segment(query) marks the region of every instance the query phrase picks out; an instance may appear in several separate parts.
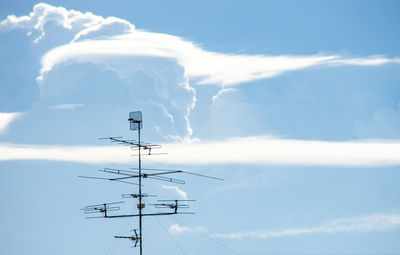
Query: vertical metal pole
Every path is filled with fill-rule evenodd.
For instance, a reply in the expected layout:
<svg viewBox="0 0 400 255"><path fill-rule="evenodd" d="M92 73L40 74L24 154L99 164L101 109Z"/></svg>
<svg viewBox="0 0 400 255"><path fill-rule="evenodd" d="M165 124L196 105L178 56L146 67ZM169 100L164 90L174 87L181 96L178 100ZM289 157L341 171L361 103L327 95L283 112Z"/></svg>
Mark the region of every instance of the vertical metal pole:
<svg viewBox="0 0 400 255"><path fill-rule="evenodd" d="M138 141L139 151L138 155L139 159L139 233L140 231L139 236L140 251L140 255L142 255L142 201L141 182L142 178L141 171L141 147L140 132L140 128L141 124L139 121L138 126Z"/></svg>

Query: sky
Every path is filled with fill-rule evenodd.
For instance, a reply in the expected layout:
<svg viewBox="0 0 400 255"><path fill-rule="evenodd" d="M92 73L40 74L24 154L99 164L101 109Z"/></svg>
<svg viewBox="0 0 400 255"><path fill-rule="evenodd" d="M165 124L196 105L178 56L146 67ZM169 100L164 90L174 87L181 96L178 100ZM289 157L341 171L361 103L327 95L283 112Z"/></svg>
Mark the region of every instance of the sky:
<svg viewBox="0 0 400 255"><path fill-rule="evenodd" d="M86 219L81 209L86 205L122 201L120 213L135 213L136 201L121 198L121 194L134 193L138 187L129 184L77 178L81 175L107 177L97 170L106 168L129 169L137 166L137 158L129 147L113 144L97 138L113 136L135 139L137 134L129 129L128 112L143 111L142 140L162 145L159 155L143 156L143 167L186 170L222 178L224 182L187 175L173 176L186 181L184 185L145 179L143 191L158 196L145 199L147 213L158 212L151 204L158 199L193 199L189 211L197 214L145 218L143 236L144 254L219 254L263 255L268 254L303 255L316 254L365 255L400 254L400 185L400 37L398 33L400 3L396 1L134 1L54 1L42 2L24 0L0 2L0 190L0 243L5 254L139 254L128 240L114 240L113 235L131 235L138 219Z"/></svg>

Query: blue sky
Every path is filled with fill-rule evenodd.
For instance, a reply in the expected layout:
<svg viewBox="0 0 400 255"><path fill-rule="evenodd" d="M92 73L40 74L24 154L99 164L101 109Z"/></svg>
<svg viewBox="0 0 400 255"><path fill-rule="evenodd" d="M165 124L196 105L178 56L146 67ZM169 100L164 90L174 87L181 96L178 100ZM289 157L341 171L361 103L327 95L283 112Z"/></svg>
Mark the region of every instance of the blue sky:
<svg viewBox="0 0 400 255"><path fill-rule="evenodd" d="M112 239L115 234L127 234L138 225L136 220L86 220L79 209L86 205L121 200L120 194L135 191L135 186L78 179L77 175L97 175L96 170L108 167L128 169L137 165L129 148L113 146L96 138L108 136L132 137L127 120L129 111L142 110L144 118L143 140L159 143L166 155L146 157L143 166L184 169L224 178L225 182L213 182L188 177L186 185L146 182L144 188L147 193L156 193L160 199L179 198L196 199L193 209L197 215L145 219L144 253L186 254L399 254L400 227L399 173L400 157L400 62L398 1L248 1L244 2L214 1L50 1L43 3L32 1L3 1L0 5L0 200L2 204L0 237L3 250L8 254L119 254L137 252L129 243ZM127 200L121 211L130 212L135 205Z"/></svg>

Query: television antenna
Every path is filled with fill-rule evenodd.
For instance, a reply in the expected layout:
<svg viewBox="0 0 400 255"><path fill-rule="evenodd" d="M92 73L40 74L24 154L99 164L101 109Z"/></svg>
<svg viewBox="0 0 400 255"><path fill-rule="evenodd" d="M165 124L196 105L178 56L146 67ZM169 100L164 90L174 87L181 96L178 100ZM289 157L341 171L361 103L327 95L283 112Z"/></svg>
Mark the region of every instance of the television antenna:
<svg viewBox="0 0 400 255"><path fill-rule="evenodd" d="M137 246L139 239L139 237L136 230L138 229L134 229L133 232L134 230L134 235L130 236L114 236L115 238L124 239L129 239L134 242L135 242L134 247L138 247Z"/></svg>
<svg viewBox="0 0 400 255"><path fill-rule="evenodd" d="M86 218L111 218L138 217L139 221L139 229L134 229L134 235L130 236L113 236L119 239L128 239L134 242L134 248L139 244L139 254L143 255L143 217L150 216L159 216L181 214L194 214L194 212L186 212L180 210L191 208L189 203L196 200L159 200L155 203L149 204L162 211L155 213L142 213L146 205L142 202L142 198L149 197L156 197L156 195L152 195L142 192L142 179L150 179L169 182L179 184L185 184L184 180L178 179L170 176L177 174L184 174L222 181L224 179L182 170L178 170L153 168L142 168L142 152L146 152L147 155L157 155L166 153L154 153L151 151L162 147L156 144L147 143L141 142L141 131L143 124L142 114L139 110L129 113L130 130L137 131L137 140L130 140L119 137L110 137L100 138L116 143L129 146L134 150L138 152L138 167L127 170L109 168L99 169L100 172L111 175L111 177L79 176L81 178L103 180L119 182L136 185L138 186L138 193L128 194L122 194L122 198L133 198L138 200L137 206L138 214L114 214L114 212L120 210L120 204L124 203L123 201L119 202L113 202L87 206L83 207L84 214L100 214L100 216L90 216ZM137 179L137 183L131 181Z"/></svg>

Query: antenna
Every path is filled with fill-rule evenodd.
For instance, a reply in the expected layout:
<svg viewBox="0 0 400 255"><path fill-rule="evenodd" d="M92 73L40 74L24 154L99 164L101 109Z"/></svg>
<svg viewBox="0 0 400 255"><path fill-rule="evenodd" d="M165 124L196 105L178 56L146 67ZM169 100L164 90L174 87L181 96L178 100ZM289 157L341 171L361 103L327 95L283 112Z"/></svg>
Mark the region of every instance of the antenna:
<svg viewBox="0 0 400 255"><path fill-rule="evenodd" d="M135 214L115 214L115 212L120 210L120 204L125 202L115 202L86 206L82 209L85 214L96 214L101 216L91 216L86 218L111 218L138 217L138 221L139 228L133 230L135 235L129 236L114 236L115 238L124 239L128 239L134 242L134 248L139 242L139 255L143 255L143 217L148 216L160 216L180 214L194 214L194 212L186 212L180 210L190 208L190 203L196 200L157 200L157 203L150 204L161 211L154 213L142 213L146 207L145 203L141 203L143 198L152 197L156 197L156 195L151 195L142 192L143 183L143 179L147 179L170 182L182 185L187 183L183 180L171 177L170 175L181 174L185 174L222 181L223 179L181 170L149 168L142 168L142 164L141 159L143 151L147 151L145 155L157 155L165 153L151 153L151 151L161 148L161 145L141 142L141 131L143 124L142 113L139 111L129 112L130 130L137 131L137 140L127 139L120 137L106 137L100 139L124 145L130 146L132 150L137 151L138 161L138 167L130 168L132 170L126 170L110 168L105 168L98 171L109 175L109 177L83 176L78 176L82 178L100 180L105 180L130 184L137 185L138 189L138 193L126 194L122 194L122 198L131 198L138 199L137 208L139 213ZM132 181L136 179L138 183Z"/></svg>
<svg viewBox="0 0 400 255"><path fill-rule="evenodd" d="M138 229L134 229L133 232L134 230L134 235L132 236L114 236L115 238L124 239L130 239L131 241L135 242L134 247L137 247L137 244L139 240L139 238L136 230Z"/></svg>

